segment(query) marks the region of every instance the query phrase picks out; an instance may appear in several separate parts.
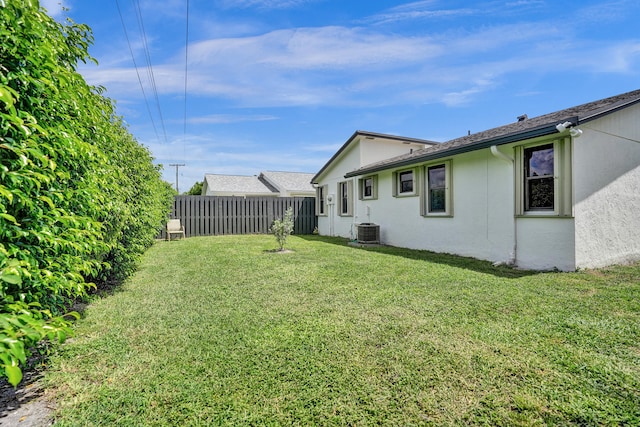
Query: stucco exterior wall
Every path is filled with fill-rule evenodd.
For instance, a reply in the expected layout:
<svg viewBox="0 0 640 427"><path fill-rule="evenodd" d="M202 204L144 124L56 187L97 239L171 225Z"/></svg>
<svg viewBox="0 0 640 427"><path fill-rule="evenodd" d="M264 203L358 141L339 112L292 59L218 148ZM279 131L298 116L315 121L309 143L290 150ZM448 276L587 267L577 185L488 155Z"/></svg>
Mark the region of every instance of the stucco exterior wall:
<svg viewBox="0 0 640 427"><path fill-rule="evenodd" d="M322 175L319 185L327 185L327 195L334 195L334 204L327 204L327 215L318 217L318 230L321 235L339 236L347 238L355 238L356 230L354 224L362 222L366 222L364 213L357 210L359 206L358 193L358 182L357 178L344 179L344 174L365 165L407 153L412 149L423 147L423 145L414 143L407 144L397 141L391 141L380 138L371 139L362 137L353 141L350 145L342 154ZM338 182L353 181L353 201L354 205L353 216L339 216L338 211ZM391 191L389 186L389 197Z"/></svg>
<svg viewBox="0 0 640 427"><path fill-rule="evenodd" d="M410 153L411 150L415 150L425 146L421 144L396 142L390 143L389 141L379 138L369 139L363 138L359 144L360 158L360 166L362 166L400 155Z"/></svg>
<svg viewBox="0 0 640 427"><path fill-rule="evenodd" d="M517 256L516 265L520 268L538 270L550 270L557 269L563 271L570 271L575 270L574 223L574 218L531 217L517 218Z"/></svg>
<svg viewBox="0 0 640 427"><path fill-rule="evenodd" d="M523 172L514 170L516 163L493 155L490 149L483 149L397 170L413 168L417 172L414 184L418 189L415 196L394 197L394 169L377 172L377 199L358 201L358 178L353 178L353 217L339 217L337 203L329 207L327 216L318 218L320 234L356 238L356 224L366 222L379 224L381 242L389 245L457 254L497 262L512 263L521 268L546 270L555 269L570 271L579 268L592 268L640 260L640 127L640 104L578 125L583 132L581 137L570 140L568 134L544 136L537 139L500 146L499 151L514 158L518 145L558 142L557 194L556 213L521 212L521 205L514 206L522 185L516 181ZM425 166L439 164L450 161L451 214L447 216L422 216L421 211L425 182ZM387 157L391 151L376 143L359 141L324 173L320 184L328 184L328 193L337 196L337 183L345 180L344 174L371 162Z"/></svg>
<svg viewBox="0 0 640 427"><path fill-rule="evenodd" d="M356 169L360 166L360 141L354 141L348 149L343 152L341 158L325 171L321 180L318 184L327 186L327 196L332 195L334 203L328 203L326 207L326 215L318 216L318 230L321 235L349 237L353 221L353 217L339 216L337 199L338 195L338 183L345 181L344 174L349 171Z"/></svg>
<svg viewBox="0 0 640 427"><path fill-rule="evenodd" d="M640 142L640 106L636 105L611 115L580 125L584 135L574 141L574 188L576 233L575 237L576 255L576 268L595 268L618 263L624 263L640 259Z"/></svg>
<svg viewBox="0 0 640 427"><path fill-rule="evenodd" d="M356 222L372 222L380 225L381 241L390 245L452 253L498 262L512 262L514 255L514 235L515 231L513 199L513 176L512 163L494 157L488 149L465 154L451 159L452 217L422 216L420 212L421 196L392 197L393 175L390 170L378 174L378 200L358 201ZM421 190L424 185L424 167L420 165L419 184Z"/></svg>
<svg viewBox="0 0 640 427"><path fill-rule="evenodd" d="M377 200L357 200L358 181L354 178L354 217L337 217L336 207L329 211L330 216L319 219L319 230L321 234L330 234L350 238L356 238L355 224L369 222L379 224L381 242L389 245L469 256L494 262L514 264L521 268L575 270L574 231L574 218L532 217L515 217L515 196L514 164L493 155L489 149L484 149L416 166L418 191L415 196L393 197L394 175L392 170L377 173ZM451 216L422 216L420 207L424 200L420 195L425 185L424 167L450 160L451 174ZM330 183L330 192L335 193L338 182L344 181L344 164L354 165L357 160L345 158L340 164L340 171L331 172L323 182ZM513 156L513 145L499 148L505 155Z"/></svg>

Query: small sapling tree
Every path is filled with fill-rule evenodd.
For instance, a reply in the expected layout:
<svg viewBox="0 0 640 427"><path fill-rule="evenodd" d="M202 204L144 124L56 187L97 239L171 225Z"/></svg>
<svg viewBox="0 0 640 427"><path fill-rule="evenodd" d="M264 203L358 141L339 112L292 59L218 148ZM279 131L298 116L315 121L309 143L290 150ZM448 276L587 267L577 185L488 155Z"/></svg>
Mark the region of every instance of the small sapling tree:
<svg viewBox="0 0 640 427"><path fill-rule="evenodd" d="M293 214L292 209L290 206L285 212L283 219L276 219L269 230L275 237L278 243L279 247L279 251L284 251L284 247L287 239L289 235L293 232L294 227Z"/></svg>

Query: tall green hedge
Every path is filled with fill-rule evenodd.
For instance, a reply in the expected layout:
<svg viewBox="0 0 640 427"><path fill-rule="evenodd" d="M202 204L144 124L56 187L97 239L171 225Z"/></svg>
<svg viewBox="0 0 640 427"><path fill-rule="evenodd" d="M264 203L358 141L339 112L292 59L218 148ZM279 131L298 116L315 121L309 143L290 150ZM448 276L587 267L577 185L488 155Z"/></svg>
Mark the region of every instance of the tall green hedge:
<svg viewBox="0 0 640 427"><path fill-rule="evenodd" d="M43 339L63 339L70 330L68 319L64 317L71 301L86 295L88 288L101 283L121 281L134 271L138 258L152 243L168 214L173 196L171 186L163 181L148 149L137 143L115 111L113 102L102 95L103 89L88 85L77 71L78 62L91 60L87 50L93 39L89 27L71 22L59 23L43 12L37 0L9 0L0 3L0 376L5 375L14 386L22 379L21 367L25 362L28 349Z"/></svg>

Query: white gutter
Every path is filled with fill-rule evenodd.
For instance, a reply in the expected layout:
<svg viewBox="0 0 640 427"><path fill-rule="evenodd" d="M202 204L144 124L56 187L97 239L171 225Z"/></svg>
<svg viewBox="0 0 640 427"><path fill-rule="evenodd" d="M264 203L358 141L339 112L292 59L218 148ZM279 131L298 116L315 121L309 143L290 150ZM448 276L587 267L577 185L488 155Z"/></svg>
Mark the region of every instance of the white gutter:
<svg viewBox="0 0 640 427"><path fill-rule="evenodd" d="M492 145L490 148L491 153L496 157L510 163L514 163L514 158L502 152L498 149L496 145Z"/></svg>

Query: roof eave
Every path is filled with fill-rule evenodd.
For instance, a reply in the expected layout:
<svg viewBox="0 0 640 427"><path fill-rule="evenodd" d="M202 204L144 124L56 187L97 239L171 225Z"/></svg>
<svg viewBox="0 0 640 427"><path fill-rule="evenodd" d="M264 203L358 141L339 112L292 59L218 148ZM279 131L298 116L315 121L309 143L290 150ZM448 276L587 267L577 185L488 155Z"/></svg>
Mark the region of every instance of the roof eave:
<svg viewBox="0 0 640 427"><path fill-rule="evenodd" d="M556 129L557 121L552 124L544 125L539 127L521 132L506 135L448 149L441 151L420 155L399 161L366 168L359 169L345 174L345 178L349 178L396 168L452 156L487 148L496 145L502 145L525 140L551 135L559 131ZM573 117L566 120L577 123L578 117Z"/></svg>
<svg viewBox="0 0 640 427"><path fill-rule="evenodd" d="M318 184L319 179L322 175L329 167L351 144L355 140L359 137L367 137L391 139L399 141L403 141L417 143L428 144L430 143L435 144L435 142L421 139L398 136L394 135L378 133L360 130L356 130L351 136L329 160L313 177L310 182L313 184Z"/></svg>

